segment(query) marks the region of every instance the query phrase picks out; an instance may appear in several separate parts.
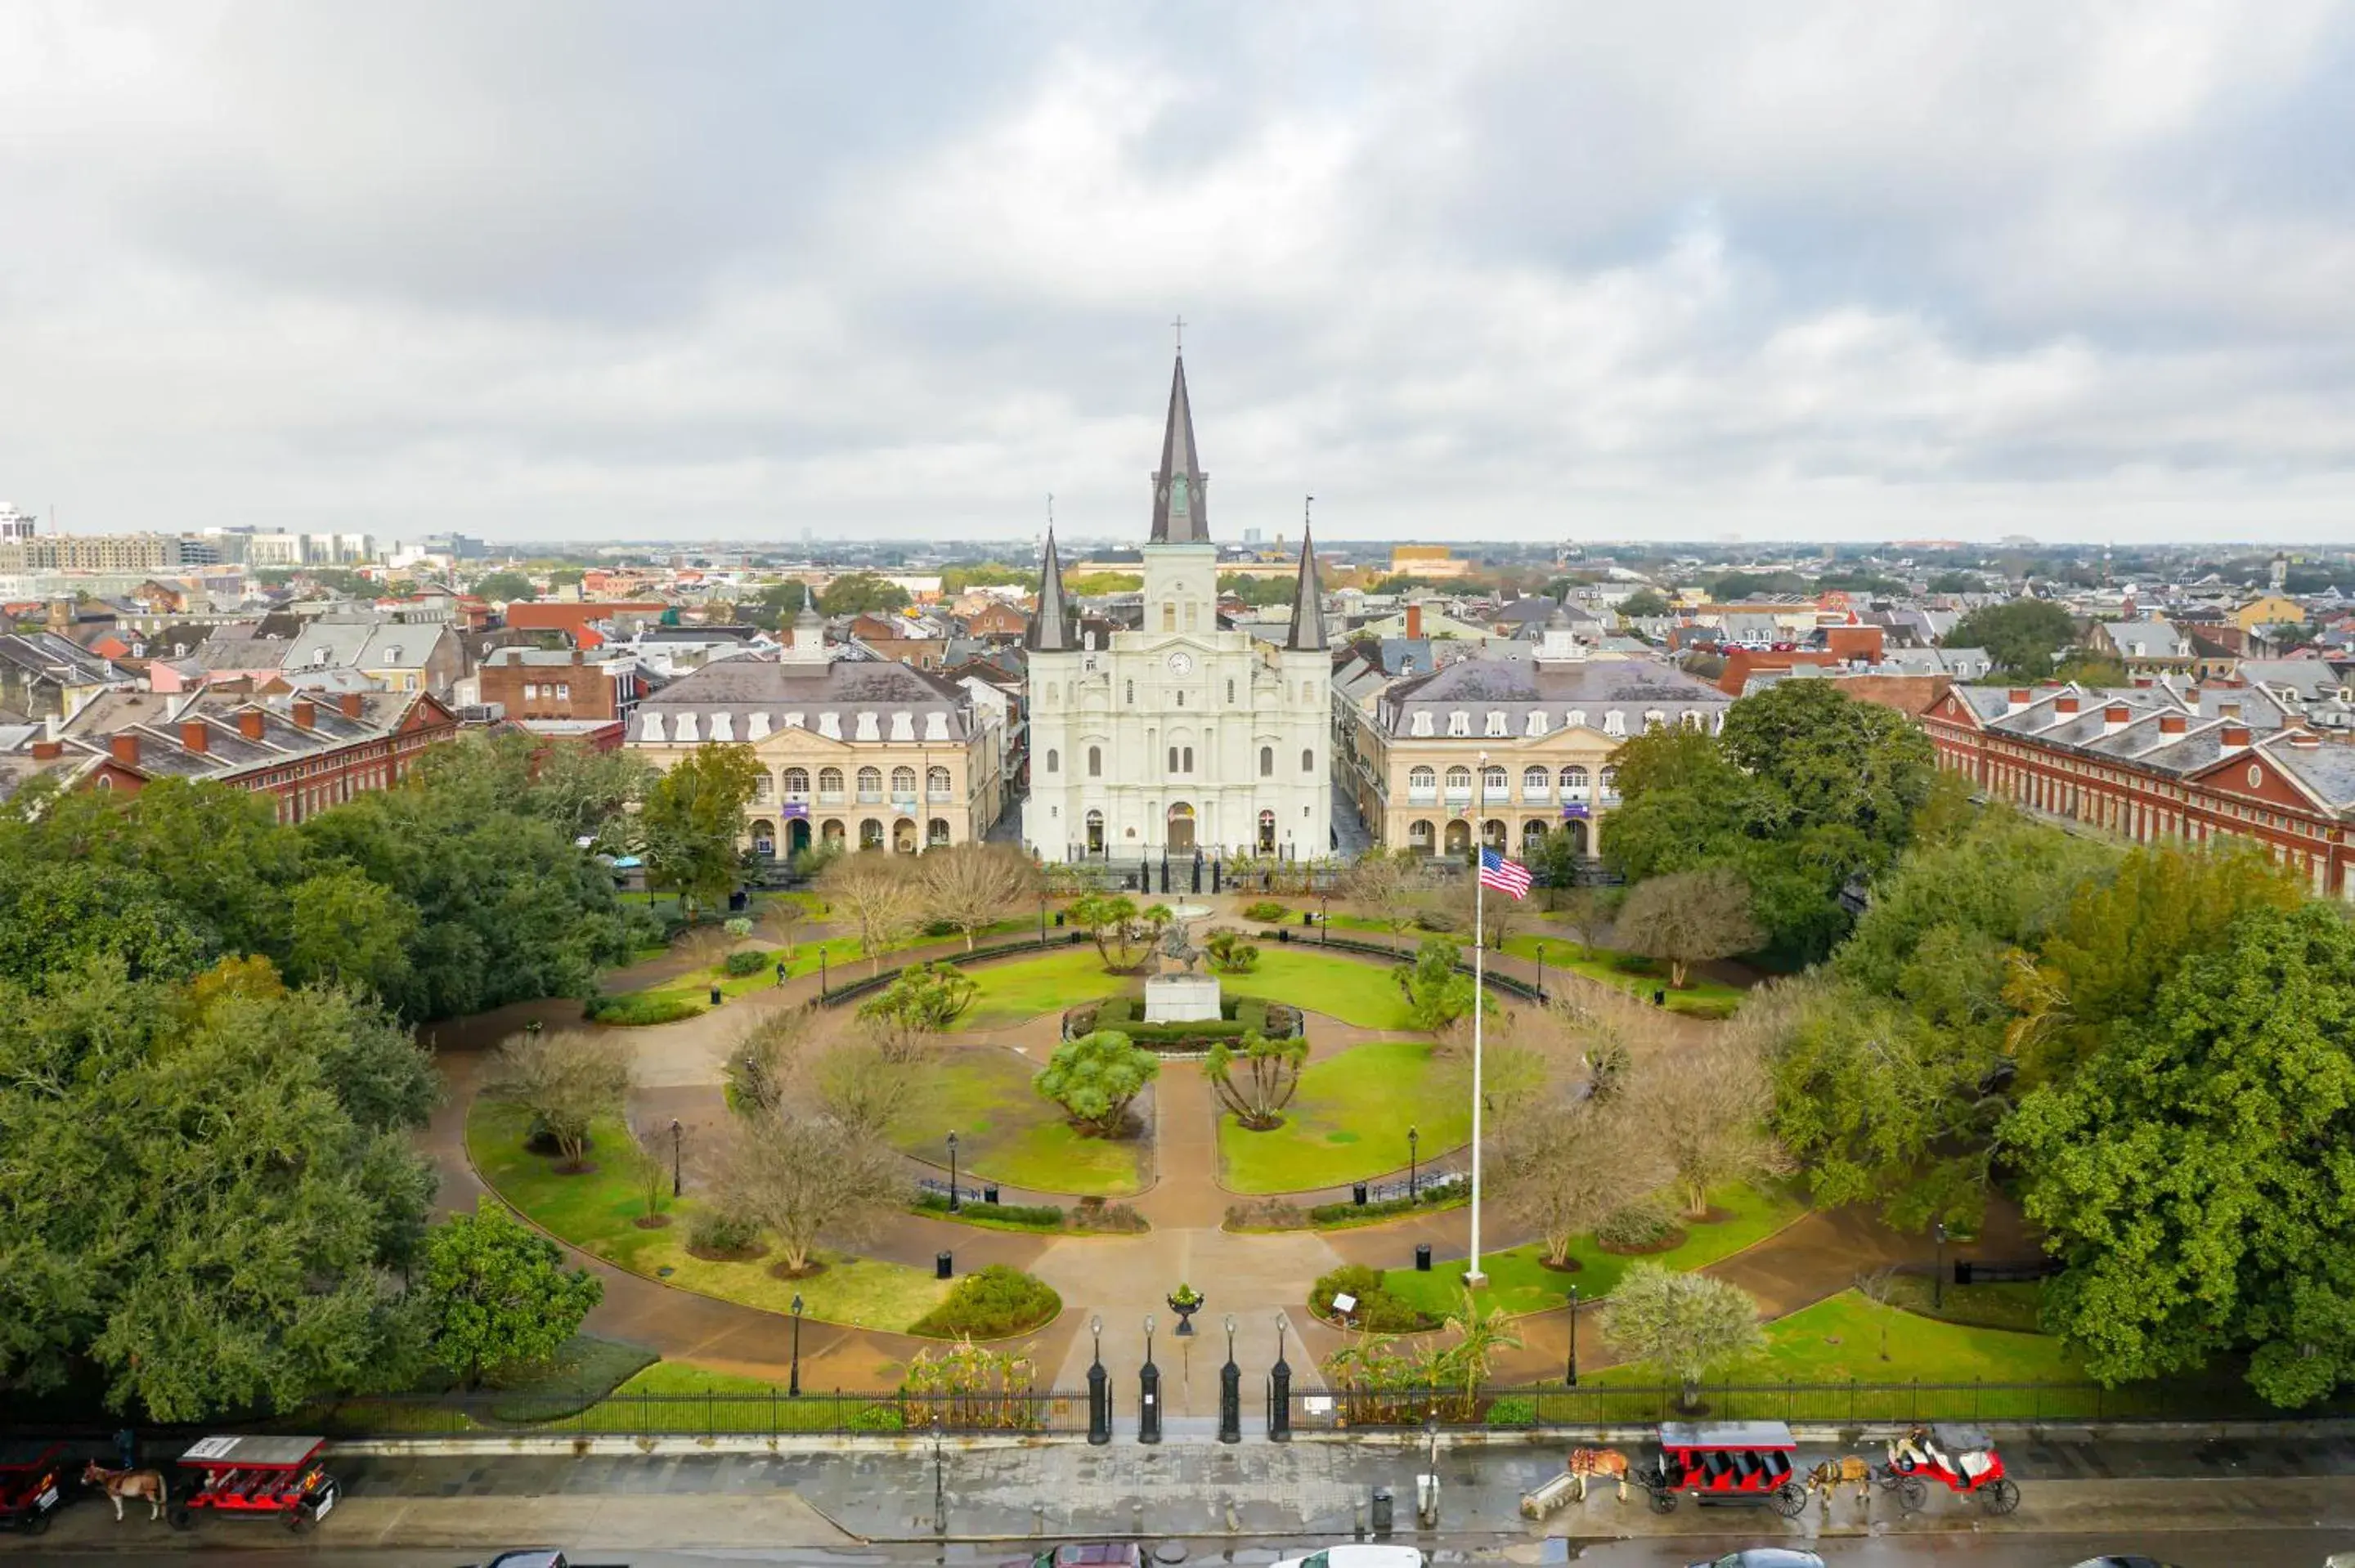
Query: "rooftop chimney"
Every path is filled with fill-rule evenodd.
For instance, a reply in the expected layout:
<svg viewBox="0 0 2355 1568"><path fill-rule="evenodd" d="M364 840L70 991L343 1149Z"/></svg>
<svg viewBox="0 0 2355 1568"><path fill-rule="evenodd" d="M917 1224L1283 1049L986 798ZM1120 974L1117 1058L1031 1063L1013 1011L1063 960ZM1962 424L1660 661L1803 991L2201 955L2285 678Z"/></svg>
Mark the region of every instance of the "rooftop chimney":
<svg viewBox="0 0 2355 1568"><path fill-rule="evenodd" d="M2217 711L2219 716L2227 720L2238 720L2241 716L2241 704L2237 701L2219 704Z"/></svg>
<svg viewBox="0 0 2355 1568"><path fill-rule="evenodd" d="M2226 724L2222 730L2221 738L2222 752L2228 755L2248 747L2251 738L2251 730L2244 726L2234 724Z"/></svg>
<svg viewBox="0 0 2355 1568"><path fill-rule="evenodd" d="M362 715L362 695L356 692L346 692L338 694L339 711L345 719L357 721Z"/></svg>
<svg viewBox="0 0 2355 1568"><path fill-rule="evenodd" d="M263 737L265 716L259 709L248 708L240 712L237 716L240 732L246 740L258 742Z"/></svg>
<svg viewBox="0 0 2355 1568"><path fill-rule="evenodd" d="M2321 736L2312 729L2301 726L2290 730L2287 736L2287 744L2300 749L2318 747L2321 745Z"/></svg>
<svg viewBox="0 0 2355 1568"><path fill-rule="evenodd" d="M2160 715L2159 729L2162 736L2179 736L2187 732L2187 715L2179 713L2168 713Z"/></svg>
<svg viewBox="0 0 2355 1568"><path fill-rule="evenodd" d="M314 727L316 715L314 704L308 699L298 697L291 704L291 715L293 723L298 728L308 730Z"/></svg>
<svg viewBox="0 0 2355 1568"><path fill-rule="evenodd" d="M114 760L126 767L137 768L140 758L140 736L134 732L123 732L111 736L111 750Z"/></svg>
<svg viewBox="0 0 2355 1568"><path fill-rule="evenodd" d="M2073 694L2063 694L2055 699L2054 707L2056 714L2064 716L2073 716L2079 713L2080 707L2079 698Z"/></svg>
<svg viewBox="0 0 2355 1568"><path fill-rule="evenodd" d="M190 718L183 720L180 726L180 742L185 749L199 755L208 753L208 727L202 719Z"/></svg>
<svg viewBox="0 0 2355 1568"><path fill-rule="evenodd" d="M2154 678L2147 675L2139 675L2133 678L2133 684L2136 689L2151 689L2155 683Z"/></svg>
<svg viewBox="0 0 2355 1568"><path fill-rule="evenodd" d="M2026 688L2010 688L2008 693L2007 714L2015 714L2026 708L2031 703L2032 692Z"/></svg>
<svg viewBox="0 0 2355 1568"><path fill-rule="evenodd" d="M31 754L34 759L39 761L53 761L60 757L63 749L61 741L52 736L45 736L32 742Z"/></svg>
<svg viewBox="0 0 2355 1568"><path fill-rule="evenodd" d="M1422 606L1420 602L1409 602L1405 611L1405 635L1409 640L1420 639L1423 635L1423 621Z"/></svg>
<svg viewBox="0 0 2355 1568"><path fill-rule="evenodd" d="M2125 727L2130 722L2131 711L2126 704L2112 704L2105 706L2104 713L2105 733L2114 733Z"/></svg>

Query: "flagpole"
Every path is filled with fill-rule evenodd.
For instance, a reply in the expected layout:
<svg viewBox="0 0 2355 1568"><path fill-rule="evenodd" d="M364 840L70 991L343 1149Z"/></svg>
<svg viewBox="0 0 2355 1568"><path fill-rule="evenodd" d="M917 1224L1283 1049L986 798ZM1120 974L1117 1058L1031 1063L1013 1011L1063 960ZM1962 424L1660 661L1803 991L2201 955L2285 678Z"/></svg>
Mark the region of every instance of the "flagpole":
<svg viewBox="0 0 2355 1568"><path fill-rule="evenodd" d="M1485 845L1476 819L1474 825L1476 897L1475 926L1476 949L1472 1094L1470 1211L1470 1245L1465 1286L1468 1293L1486 1284L1481 1266L1481 1186L1482 1073L1485 976ZM1479 757L1481 789L1485 792L1487 758L1484 750Z"/></svg>

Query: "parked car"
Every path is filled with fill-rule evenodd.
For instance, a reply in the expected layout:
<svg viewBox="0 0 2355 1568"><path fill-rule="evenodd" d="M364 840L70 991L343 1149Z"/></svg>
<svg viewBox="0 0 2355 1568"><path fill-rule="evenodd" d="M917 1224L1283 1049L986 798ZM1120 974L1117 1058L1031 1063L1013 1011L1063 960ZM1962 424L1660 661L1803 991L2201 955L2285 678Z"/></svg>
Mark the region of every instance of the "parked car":
<svg viewBox="0 0 2355 1568"><path fill-rule="evenodd" d="M1426 1556L1421 1550L1407 1546L1376 1543L1342 1543L1305 1556L1279 1561L1273 1568L1426 1568Z"/></svg>
<svg viewBox="0 0 2355 1568"><path fill-rule="evenodd" d="M1028 1558L1010 1560L1000 1568L1146 1568L1142 1549L1135 1542L1069 1542Z"/></svg>
<svg viewBox="0 0 2355 1568"><path fill-rule="evenodd" d="M1824 1558L1809 1551L1779 1546L1765 1546L1746 1549L1690 1564L1689 1568L1826 1568Z"/></svg>

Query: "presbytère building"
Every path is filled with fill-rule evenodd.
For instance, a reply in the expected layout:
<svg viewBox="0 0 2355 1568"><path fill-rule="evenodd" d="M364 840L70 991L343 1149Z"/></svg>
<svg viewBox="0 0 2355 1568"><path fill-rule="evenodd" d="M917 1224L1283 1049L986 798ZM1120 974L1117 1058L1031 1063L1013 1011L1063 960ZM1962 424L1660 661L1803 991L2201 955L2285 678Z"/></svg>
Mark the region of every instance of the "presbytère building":
<svg viewBox="0 0 2355 1568"><path fill-rule="evenodd" d="M0 793L9 793L36 777L53 775L68 787L134 792L158 779L210 779L275 798L279 821L293 823L368 791L393 787L428 747L454 736L459 724L451 710L428 693L348 692L314 696L297 692L269 695L208 691L165 693L121 691L100 695L69 719L0 730Z"/></svg>
<svg viewBox="0 0 2355 1568"><path fill-rule="evenodd" d="M1004 789L998 774L1005 750L993 713L951 680L899 662L834 657L817 617L805 608L793 627L791 646L773 658L748 654L707 664L642 700L629 722L627 746L655 766L666 768L708 743L749 745L762 767L760 783L745 811L744 841L759 854L785 856L817 842L909 852L981 839L994 822Z"/></svg>
<svg viewBox="0 0 2355 1568"><path fill-rule="evenodd" d="M1629 736L1671 726L1717 733L1732 699L1714 686L1650 659L1591 658L1566 616L1556 616L1538 645L1500 644L1430 673L1394 683L1375 700L1369 724L1336 706L1337 774L1380 842L1427 853L1463 854L1474 840L1525 856L1541 850L1550 832L1569 833L1580 856L1600 854L1604 817L1618 801L1613 759Z"/></svg>
<svg viewBox="0 0 2355 1568"><path fill-rule="evenodd" d="M2156 680L2128 689L1955 687L1921 716L1943 767L1963 774L1986 793L2025 809L2138 842L2203 845L2233 839L2254 842L2305 880L2318 895L2355 898L2355 745L2322 738L2307 719L2261 687L2206 688Z"/></svg>

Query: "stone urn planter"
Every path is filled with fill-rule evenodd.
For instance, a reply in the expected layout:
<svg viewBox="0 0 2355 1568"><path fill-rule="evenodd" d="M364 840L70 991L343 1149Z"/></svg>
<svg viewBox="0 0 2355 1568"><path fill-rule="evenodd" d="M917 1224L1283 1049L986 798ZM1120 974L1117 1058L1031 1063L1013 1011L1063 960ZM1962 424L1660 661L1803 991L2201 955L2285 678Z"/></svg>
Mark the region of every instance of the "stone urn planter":
<svg viewBox="0 0 2355 1568"><path fill-rule="evenodd" d="M1193 1337L1197 1331L1191 1326L1191 1318L1204 1304L1204 1297L1189 1286L1182 1284L1167 1298L1167 1304L1178 1318L1178 1325L1175 1330L1176 1337Z"/></svg>

